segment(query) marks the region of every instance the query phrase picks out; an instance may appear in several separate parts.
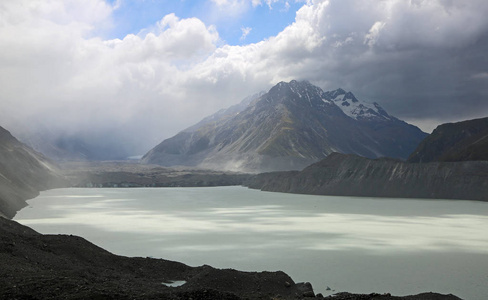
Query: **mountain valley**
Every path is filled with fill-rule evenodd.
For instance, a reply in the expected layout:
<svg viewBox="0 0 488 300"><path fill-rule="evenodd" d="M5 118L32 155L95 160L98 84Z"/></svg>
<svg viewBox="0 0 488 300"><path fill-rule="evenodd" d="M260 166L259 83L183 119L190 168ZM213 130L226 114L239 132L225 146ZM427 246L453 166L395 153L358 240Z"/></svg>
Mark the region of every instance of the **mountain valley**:
<svg viewBox="0 0 488 300"><path fill-rule="evenodd" d="M267 93L260 93L247 98L240 104L219 112L166 140L146 154L141 163L122 161L78 161L82 156L62 153L63 157L76 160L57 165L39 153L21 143L6 130L0 127L0 254L1 271L0 296L10 298L30 298L36 295L41 298L61 296L67 299L78 299L96 297L103 299L189 299L272 299L278 295L283 299L323 298L315 294L310 284L296 283L284 272L243 272L232 270L219 270L208 266L190 267L180 263L150 258L128 258L113 255L78 237L42 235L13 221L7 220L26 204L25 200L35 197L43 190L66 186L87 187L152 187L244 185L265 191L326 195L382 197L462 199L488 201L487 118L441 125L430 135L390 115L378 105L360 101L351 93L340 89L326 93L307 82L279 83ZM383 294L362 295L339 293L333 299L460 299L454 296L431 293L400 297ZM187 282L183 287L170 288L160 283L177 279ZM228 171L237 170L251 172L276 171L254 175Z"/></svg>

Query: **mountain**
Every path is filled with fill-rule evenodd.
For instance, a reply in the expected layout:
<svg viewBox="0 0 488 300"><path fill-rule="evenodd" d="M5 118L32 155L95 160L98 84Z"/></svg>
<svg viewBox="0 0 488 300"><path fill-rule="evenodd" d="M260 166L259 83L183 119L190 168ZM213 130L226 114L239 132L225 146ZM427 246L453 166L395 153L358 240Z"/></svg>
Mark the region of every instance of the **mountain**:
<svg viewBox="0 0 488 300"><path fill-rule="evenodd" d="M287 170L300 169L325 157L332 152L350 153L372 158L387 156L405 159L426 135L421 130L390 115L376 103L371 104L358 100L352 93L339 89L327 93L306 81L298 82L294 80L288 83L280 82L266 93L256 95L244 101L248 103L218 113L164 141L148 152L141 160L145 163L152 163L168 166L180 165L229 170L255 172L275 170Z"/></svg>
<svg viewBox="0 0 488 300"><path fill-rule="evenodd" d="M251 188L267 191L306 194L348 196L379 197L420 198L460 199L488 201L488 162L484 161L415 163L409 163L392 159L382 158L373 160L353 155L334 153L323 160L309 166L301 171L276 172L259 174L252 177L246 185Z"/></svg>
<svg viewBox="0 0 488 300"><path fill-rule="evenodd" d="M424 139L408 159L409 162L455 161L469 161L488 160L488 118L477 119L454 123L443 124L437 127L429 136Z"/></svg>
<svg viewBox="0 0 488 300"><path fill-rule="evenodd" d="M56 166L39 153L21 143L6 130L0 126L0 214L10 218L14 216L17 210L18 210L26 205L25 200L36 197L40 191L55 187L63 183L63 179L58 173Z"/></svg>

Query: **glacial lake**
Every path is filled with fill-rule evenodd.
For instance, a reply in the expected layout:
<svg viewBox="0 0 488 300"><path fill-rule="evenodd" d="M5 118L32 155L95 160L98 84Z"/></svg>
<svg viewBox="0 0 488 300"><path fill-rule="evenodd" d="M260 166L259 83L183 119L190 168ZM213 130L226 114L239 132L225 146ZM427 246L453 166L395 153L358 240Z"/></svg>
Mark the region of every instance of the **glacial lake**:
<svg viewBox="0 0 488 300"><path fill-rule="evenodd" d="M432 291L445 294L452 293L464 299L475 300L488 299L488 202L462 201L316 196L263 192L242 187L210 187L205 188L107 188L57 189L43 192L16 215L15 220L45 234L72 234L81 236L115 254L170 259L194 266L206 264L219 268L232 268L245 271L282 270L291 276L295 282L310 281L316 293L328 294L344 291L359 293L391 293L395 295L406 295Z"/></svg>

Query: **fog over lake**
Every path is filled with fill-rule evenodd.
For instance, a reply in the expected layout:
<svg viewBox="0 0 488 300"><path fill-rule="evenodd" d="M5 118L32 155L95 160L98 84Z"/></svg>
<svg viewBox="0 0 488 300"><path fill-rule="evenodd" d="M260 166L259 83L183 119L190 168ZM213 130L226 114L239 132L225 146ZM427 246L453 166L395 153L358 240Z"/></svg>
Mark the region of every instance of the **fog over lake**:
<svg viewBox="0 0 488 300"><path fill-rule="evenodd" d="M44 192L38 197L29 201L29 205L18 213L14 219L42 233L61 233L78 235L116 254L128 256L147 256L179 261L193 266L206 264L220 268L233 268L246 271L279 270L285 271L296 281L310 281L317 293L328 294L327 286L337 292L344 291L362 293L378 292L404 295L430 291L454 294L464 299L484 299L488 293L488 202L462 201L319 196L263 192L242 187L211 187L213 188L59 189Z"/></svg>

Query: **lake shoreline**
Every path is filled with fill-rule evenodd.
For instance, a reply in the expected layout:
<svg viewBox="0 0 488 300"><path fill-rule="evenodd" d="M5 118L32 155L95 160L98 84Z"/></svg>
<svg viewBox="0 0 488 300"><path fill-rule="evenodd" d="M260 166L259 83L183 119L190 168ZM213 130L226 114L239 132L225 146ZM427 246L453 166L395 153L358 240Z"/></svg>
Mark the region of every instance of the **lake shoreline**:
<svg viewBox="0 0 488 300"><path fill-rule="evenodd" d="M74 299L208 299L298 299L323 298L321 294L315 294L310 283L295 283L289 276L282 272L243 272L230 269L216 269L209 266L191 267L177 262L160 259L117 256L102 249L77 236L59 235L42 235L29 228L16 222L0 217L0 231L3 238L0 243L0 297L5 298L23 298L49 299L53 298ZM456 300L460 298L454 296L429 293L403 297L396 297L389 294L373 294L365 295L340 293L331 299L377 299L388 300L392 299L425 300L429 299ZM170 282L176 280L181 280L187 283L177 287L166 286L163 282Z"/></svg>
<svg viewBox="0 0 488 300"><path fill-rule="evenodd" d="M155 188L131 189L122 188L118 189L99 189L71 188L58 190L54 190L42 193L40 198L36 198L37 204L33 203L29 200L29 208L24 208L23 213L29 212L30 213L34 212L31 206L38 207L41 203L45 203L46 200L42 200L44 195L49 194L60 195L55 197L55 199L59 199L60 203L64 202L69 203L73 203L74 200L76 204L77 203L86 203L87 200L91 201L90 199L98 201L98 196L108 192L109 197L107 202L102 201L101 203L113 204L111 198L117 199L117 203L118 202L122 204L128 202L119 202L124 200L120 197L125 194L129 199L138 199L134 198L136 194L141 192L148 193L156 195L162 192L171 194L165 194L164 199L171 199L175 200L167 203L175 203L175 209L178 211L185 211L187 207L194 207L195 203L185 203L185 201L181 201L176 198L175 197L174 193L180 193L183 191L191 191L191 193L199 198L207 194L212 195L212 198L216 197L220 192L224 191L225 193L223 199L231 199L233 194L234 196L236 192L244 193L246 199L255 198L257 196L258 198L266 196L266 197L271 196L275 198L275 200L270 201L266 200L267 206L262 208L256 208L257 210L267 214L266 210L273 215L275 209L279 208L275 206L276 199L281 203L293 203L298 204L296 200L291 199L285 200L290 197L292 198L297 197L292 194L271 193L263 192L258 191L242 187L218 187L213 189L201 188L169 188L165 189ZM191 265L196 266L206 263L220 268L231 267L236 269L253 270L261 270L265 269L270 270L279 270L284 266L280 263L276 263L271 267L262 267L258 264L250 265L246 265L243 269L243 265L235 265L232 263L214 263L216 262L211 260L205 259L201 259L195 263L194 259L193 262L181 257L175 257L171 255L167 255L163 253L159 254L151 252L147 252L132 251L131 253L127 253L117 251L112 247L106 247L106 245L102 247L112 252L128 256L137 256L141 255L145 256L154 257L168 258L174 261L182 261ZM434 207L438 207L440 205L435 201L425 201L412 199L412 201L388 200L378 199L373 203L377 203L373 206L369 204L366 206L371 208L366 210L357 208L355 213L361 212L366 213L376 211L376 207L382 207L386 204L392 202L404 203L409 205L416 202L425 205ZM322 198L322 196L305 196L307 199L310 198L314 201L320 201L315 204L326 202L327 209L331 212L336 211L334 207L338 204L333 205L330 201L324 201L328 198ZM379 289L370 289L376 285L372 285L362 285L362 288L355 288L354 291L356 292L364 290L370 293L374 291L386 292L389 291L388 284L387 286L383 285L383 287ZM420 290L416 289L415 292L418 293L422 291L430 290L436 290L444 292L444 293L453 292L456 294L453 289L448 288L444 287L440 289L435 288L433 284L432 289L427 285L421 285L425 288ZM338 291L350 290L345 286L340 289L338 282L334 282L330 281L336 276L330 276L329 275L330 279L324 278L329 285ZM310 280L316 277L319 274L303 276L305 275L297 276L294 271L290 273L291 270L285 268L285 271L289 274L294 274L292 278L300 278L300 280ZM346 201L351 203L352 207L357 206L353 204L356 200L358 204L366 201L370 201L372 200L367 198L361 199L357 198ZM474 208L468 211L462 212L465 214L469 214L479 209L475 208L483 203L474 201L469 205L474 205ZM158 209L156 203L160 203L161 200L157 200L157 202L148 202L149 206L156 210L153 212L158 215ZM464 203L449 200L447 203L449 207L453 205L456 207ZM409 289L402 288L400 294L397 289L396 294L405 295L408 293ZM409 215L416 210L412 209L401 209L407 215ZM63 213L58 212L53 215L56 219L54 220L62 220L58 217L62 217ZM86 237L83 233L78 232L64 231L66 233L71 233ZM117 208L109 209L111 211L122 213L122 215L126 214ZM337 202L338 203L343 203L345 199L342 199L342 197L335 197ZM235 213L239 213L233 209L233 203L229 208L229 212ZM170 223L167 230L169 234L173 229L173 225ZM91 195L88 199L84 200L81 195L86 194ZM198 241L193 242L189 241L191 246L198 246ZM303 209L303 197L300 197L300 202L301 209ZM92 238L88 239L98 245L101 241L93 240ZM260 200L254 200L250 202L247 200L245 201L250 203L246 205L252 205L253 201L262 201ZM254 242L251 244L257 246L261 244L260 242ZM86 224L86 221L76 221L80 224ZM150 221L151 218L144 217L146 220L142 222ZM31 226L32 223L28 223L36 220L28 221L26 225ZM53 231L45 230L40 231L45 233ZM320 290L325 292L325 287L321 287ZM144 227L149 224L140 223ZM314 287L317 287L317 282L313 283ZM253 211L248 212L252 215L254 215ZM151 248L154 246L146 245L147 247ZM202 210L197 206L196 210ZM62 196L64 195L75 195L73 196ZM319 259L317 258L310 258L313 260ZM477 299L472 297L466 299ZM95 210L99 212L99 207ZM241 251L246 251L244 247ZM307 262L308 265L313 262ZM54 205L58 206L55 201ZM141 210L140 209L133 207L137 210ZM458 211L457 207L454 211ZM218 222L218 218L214 221ZM268 220L272 223L272 219ZM335 274L331 269L332 273L330 274ZM130 194L126 195L127 191ZM226 204L229 201L225 200ZM138 201L134 202L130 203L137 203ZM156 226L161 229L159 225ZM151 230L150 227L146 229ZM133 220L128 223L134 222ZM164 204L166 208L167 204ZM217 207L221 207L218 204ZM428 214L424 215L428 217ZM306 219L310 220L310 218L306 218ZM59 226L58 224L53 226ZM113 239L110 236L109 239ZM304 253L303 255L309 255ZM437 262L438 265L441 262ZM357 278L353 280L359 280ZM96 197L94 198L89 198L91 197ZM173 244L170 242L171 246ZM93 220L94 222L98 221ZM132 206L132 204L128 206ZM395 211L397 210L395 207ZM426 282L430 282L429 280ZM226 247L225 245L222 246Z"/></svg>

